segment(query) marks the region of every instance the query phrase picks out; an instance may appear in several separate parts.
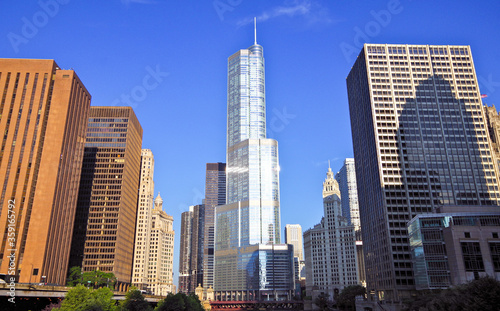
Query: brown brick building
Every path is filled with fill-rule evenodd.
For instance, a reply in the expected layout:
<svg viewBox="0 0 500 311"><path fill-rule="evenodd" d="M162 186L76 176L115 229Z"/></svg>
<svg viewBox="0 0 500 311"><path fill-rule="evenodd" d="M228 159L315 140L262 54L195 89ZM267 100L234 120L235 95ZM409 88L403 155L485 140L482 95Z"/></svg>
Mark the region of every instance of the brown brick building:
<svg viewBox="0 0 500 311"><path fill-rule="evenodd" d="M70 266L81 266L83 272L98 270L105 272L113 272L118 282L118 290L125 290L131 282L134 246L134 239L137 211L138 190L140 177L142 135L142 128L132 109L128 107L91 107L86 138L77 208L71 253Z"/></svg>
<svg viewBox="0 0 500 311"><path fill-rule="evenodd" d="M19 275L19 282L44 282L61 284L65 283L81 169L85 135L90 104L91 96L73 70L61 70L53 60L13 59L0 59L0 232L0 274Z"/></svg>

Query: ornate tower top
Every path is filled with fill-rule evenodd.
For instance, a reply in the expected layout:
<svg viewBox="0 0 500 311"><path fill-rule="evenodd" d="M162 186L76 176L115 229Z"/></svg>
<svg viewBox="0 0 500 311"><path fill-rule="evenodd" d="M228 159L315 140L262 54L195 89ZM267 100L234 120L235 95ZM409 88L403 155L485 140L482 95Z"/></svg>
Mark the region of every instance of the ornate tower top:
<svg viewBox="0 0 500 311"><path fill-rule="evenodd" d="M163 200L160 195L160 193L159 191L158 195L154 201L154 209L157 209L162 210Z"/></svg>
<svg viewBox="0 0 500 311"><path fill-rule="evenodd" d="M327 172L327 176L323 184L323 198L325 198L334 194L336 194L340 199L340 193L339 186L338 182L334 179L334 175L329 164L329 167Z"/></svg>

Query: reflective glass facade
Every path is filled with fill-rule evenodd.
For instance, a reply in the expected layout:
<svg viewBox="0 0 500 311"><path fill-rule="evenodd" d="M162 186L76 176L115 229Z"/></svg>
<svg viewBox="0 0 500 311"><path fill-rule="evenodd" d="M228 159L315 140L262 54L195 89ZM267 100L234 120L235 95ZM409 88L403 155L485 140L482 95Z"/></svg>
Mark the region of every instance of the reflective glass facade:
<svg viewBox="0 0 500 311"><path fill-rule="evenodd" d="M276 140L266 138L266 120L264 62L262 46L255 44L247 49L240 50L228 59L227 153L226 182L226 205L216 207L215 221L216 225L214 276L214 288L217 298L231 300L245 292L252 291L253 299L290 299L293 288L293 254L286 251L282 261L272 257L275 252L265 255L260 251L274 244L275 249L281 241L280 232L279 179L278 144ZM285 275L283 281L269 281L277 276L277 270L289 271ZM272 282L274 290L271 296L268 291ZM268 268L271 262L273 269ZM271 270L275 273L272 277ZM277 283L287 284L282 286Z"/></svg>
<svg viewBox="0 0 500 311"><path fill-rule="evenodd" d="M293 287L293 251L293 246L286 244L258 244L237 249L231 249L220 253L217 259L215 268L218 274L217 277L225 279L224 283L217 283L216 296L216 300L263 300L290 299L288 294Z"/></svg>

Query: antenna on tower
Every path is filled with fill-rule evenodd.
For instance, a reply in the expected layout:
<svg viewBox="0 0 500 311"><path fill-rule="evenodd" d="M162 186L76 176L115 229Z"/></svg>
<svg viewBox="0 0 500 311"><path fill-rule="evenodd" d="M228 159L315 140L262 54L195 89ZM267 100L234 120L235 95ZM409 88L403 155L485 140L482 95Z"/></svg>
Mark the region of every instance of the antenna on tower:
<svg viewBox="0 0 500 311"><path fill-rule="evenodd" d="M256 25L256 17L254 17L254 45L257 45L257 40Z"/></svg>

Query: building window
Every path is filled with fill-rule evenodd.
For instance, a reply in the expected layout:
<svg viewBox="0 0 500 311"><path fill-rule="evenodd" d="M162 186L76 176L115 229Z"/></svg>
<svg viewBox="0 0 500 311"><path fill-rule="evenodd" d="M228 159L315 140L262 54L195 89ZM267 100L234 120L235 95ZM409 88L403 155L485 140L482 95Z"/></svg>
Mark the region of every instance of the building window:
<svg viewBox="0 0 500 311"><path fill-rule="evenodd" d="M493 238L498 238L499 237L498 232L493 232L492 235Z"/></svg>
<svg viewBox="0 0 500 311"><path fill-rule="evenodd" d="M492 262L494 267L494 271L496 272L500 272L500 243L489 243L491 256L492 256Z"/></svg>
<svg viewBox="0 0 500 311"><path fill-rule="evenodd" d="M466 238L470 238L471 237L470 232L464 232L464 237Z"/></svg>
<svg viewBox="0 0 500 311"><path fill-rule="evenodd" d="M469 272L481 271L485 271L480 247L479 242L462 242L461 245L463 257L464 262L465 270Z"/></svg>

